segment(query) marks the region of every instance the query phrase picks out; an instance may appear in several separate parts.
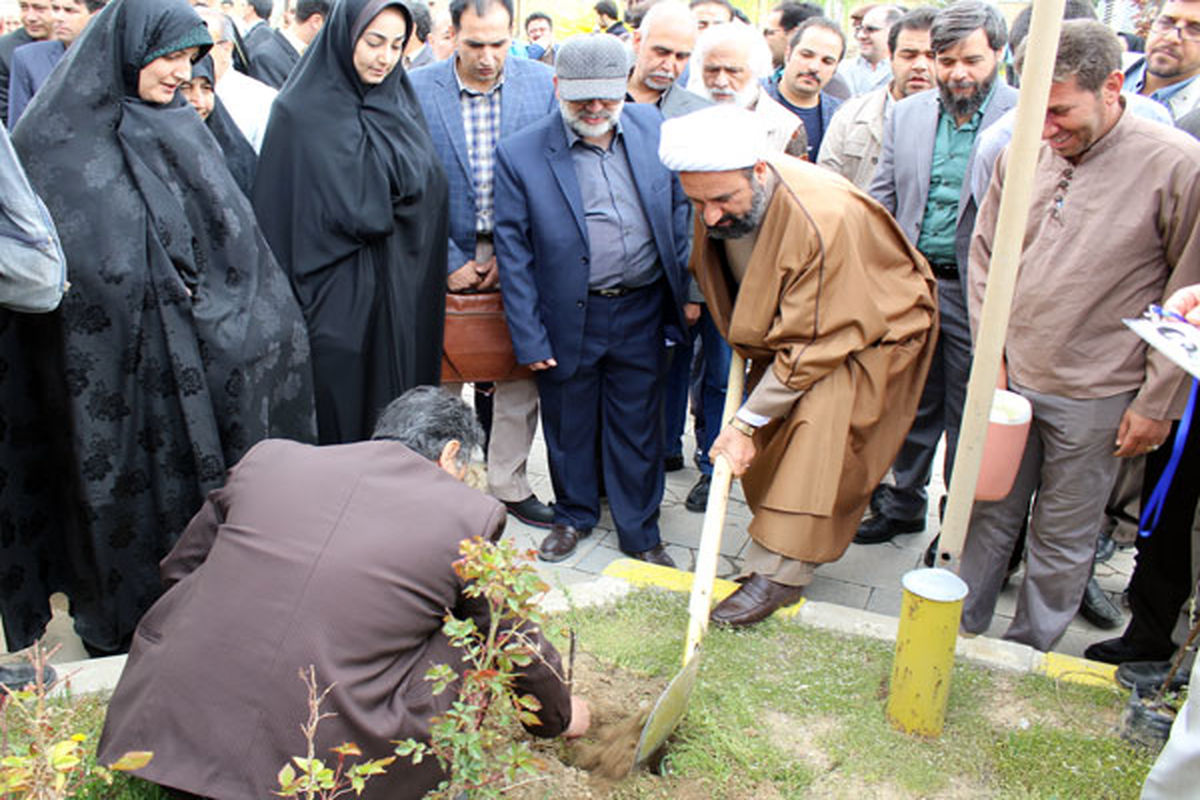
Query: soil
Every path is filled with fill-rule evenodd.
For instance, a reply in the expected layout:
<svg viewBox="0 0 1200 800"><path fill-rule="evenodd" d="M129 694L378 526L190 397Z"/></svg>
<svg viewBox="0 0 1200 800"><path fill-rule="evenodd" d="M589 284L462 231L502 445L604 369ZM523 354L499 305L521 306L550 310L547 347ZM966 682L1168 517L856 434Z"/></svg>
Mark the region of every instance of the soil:
<svg viewBox="0 0 1200 800"><path fill-rule="evenodd" d="M1099 734L1110 732L1116 728L1120 721L1120 712L1093 708L1087 716L1071 713L1068 703L1039 703L1017 692L1014 685L1016 678L1002 673L997 673L991 692L992 698L985 706L985 715L995 727L1006 730L1025 730L1036 724L1062 728L1069 728Z"/></svg>
<svg viewBox="0 0 1200 800"><path fill-rule="evenodd" d="M575 798L599 800L634 791L641 796L658 796L675 800L709 800L713 791L697 782L656 775L644 769L630 775L634 754L643 723L667 683L666 679L649 677L601 662L589 653L579 651L574 670L574 691L589 702L592 723L588 734L570 745L557 740L531 740L535 754L542 760L545 770L539 777L508 792L508 796L522 800L540 800L544 798Z"/></svg>

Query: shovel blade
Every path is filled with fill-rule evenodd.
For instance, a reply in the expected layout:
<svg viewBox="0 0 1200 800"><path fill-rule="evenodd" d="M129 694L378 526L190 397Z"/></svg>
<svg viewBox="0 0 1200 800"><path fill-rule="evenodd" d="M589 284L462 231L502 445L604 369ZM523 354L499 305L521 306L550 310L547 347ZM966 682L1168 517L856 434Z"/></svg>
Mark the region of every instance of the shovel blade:
<svg viewBox="0 0 1200 800"><path fill-rule="evenodd" d="M689 699L697 680L699 665L699 654L697 651L688 662L675 676L657 700L642 730L635 753L633 769L638 769L660 749L678 725L686 711Z"/></svg>

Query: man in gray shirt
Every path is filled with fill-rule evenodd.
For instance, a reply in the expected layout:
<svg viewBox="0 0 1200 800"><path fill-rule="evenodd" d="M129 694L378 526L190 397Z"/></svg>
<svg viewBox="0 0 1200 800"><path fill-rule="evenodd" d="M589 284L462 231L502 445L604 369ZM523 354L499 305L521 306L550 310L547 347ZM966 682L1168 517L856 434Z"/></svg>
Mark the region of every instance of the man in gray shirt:
<svg viewBox="0 0 1200 800"><path fill-rule="evenodd" d="M506 314L517 360L536 371L555 497L553 527L538 551L543 560L560 561L572 555L599 520L599 480L602 473L621 551L649 562L673 566L661 543L657 520L664 486L661 427L662 375L665 338L681 341L684 278L688 249L688 205L676 178L656 159L661 113L647 104L623 105L630 64L625 46L613 36L595 35L571 38L561 46L555 63L560 111L502 140L497 150L495 194L495 245Z"/></svg>

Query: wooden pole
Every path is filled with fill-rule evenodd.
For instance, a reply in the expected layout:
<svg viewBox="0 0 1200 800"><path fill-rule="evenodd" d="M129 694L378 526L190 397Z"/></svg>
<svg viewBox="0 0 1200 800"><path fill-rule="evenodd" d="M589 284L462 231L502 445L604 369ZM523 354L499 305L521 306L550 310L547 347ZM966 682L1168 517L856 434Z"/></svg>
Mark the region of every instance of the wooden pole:
<svg viewBox="0 0 1200 800"><path fill-rule="evenodd" d="M994 391L998 379L1018 268L1029 215L1037 159L1062 22L1064 0L1035 0L1017 111L991 259L953 471L939 545L938 566L957 566L966 535L982 459L982 453Z"/></svg>

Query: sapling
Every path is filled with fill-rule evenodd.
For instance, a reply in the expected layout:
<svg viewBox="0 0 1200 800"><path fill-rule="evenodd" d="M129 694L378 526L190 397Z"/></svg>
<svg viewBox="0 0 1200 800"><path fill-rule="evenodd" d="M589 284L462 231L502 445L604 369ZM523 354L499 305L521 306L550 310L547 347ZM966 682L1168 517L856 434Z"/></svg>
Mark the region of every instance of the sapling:
<svg viewBox="0 0 1200 800"><path fill-rule="evenodd" d="M306 755L293 757L292 762L283 766L277 776L281 788L273 794L283 797L303 798L307 800L333 800L353 792L355 796L361 795L369 778L385 772L387 767L396 760L394 756L357 763L347 764L348 757L362 757L362 751L355 743L347 742L330 749L336 756L336 763L330 766L316 756L316 736L320 721L337 715L320 711L320 706L335 684L319 689L314 666L310 665L307 669L300 669L299 674L307 689L309 716L301 728L306 740Z"/></svg>
<svg viewBox="0 0 1200 800"><path fill-rule="evenodd" d="M59 679L46 681L46 665L59 647L48 651L36 644L27 655L35 675L33 682L24 688L0 687L0 797L27 800L57 800L74 797L94 787L113 785L114 773L140 769L150 762L153 754L147 751L128 752L109 766L94 764L94 750L88 743L86 735L78 732L77 710L70 698L60 701L52 699L51 695L63 681Z"/></svg>
<svg viewBox="0 0 1200 800"><path fill-rule="evenodd" d="M416 763L433 756L448 776L427 797L452 799L464 794L472 798L498 798L515 784L538 774L542 767L525 742L514 736L516 724L537 725L541 704L534 696L516 692L517 672L542 657L529 633L541 627L544 621L533 599L548 589L533 567L533 551L520 551L510 542L493 543L478 537L460 543L461 558L453 564L456 573L465 585L465 597L483 599L488 612L487 628L481 630L473 620L446 615L442 631L462 654L462 664L458 669L446 664L436 665L425 674L435 696L451 690L458 694L446 712L431 721L429 742L420 742L411 738L397 743L395 753Z"/></svg>

